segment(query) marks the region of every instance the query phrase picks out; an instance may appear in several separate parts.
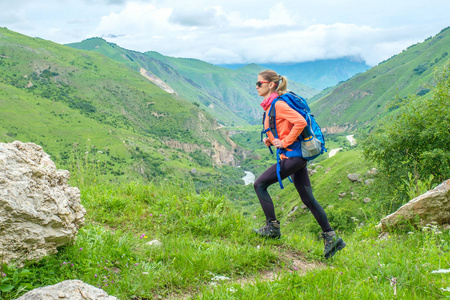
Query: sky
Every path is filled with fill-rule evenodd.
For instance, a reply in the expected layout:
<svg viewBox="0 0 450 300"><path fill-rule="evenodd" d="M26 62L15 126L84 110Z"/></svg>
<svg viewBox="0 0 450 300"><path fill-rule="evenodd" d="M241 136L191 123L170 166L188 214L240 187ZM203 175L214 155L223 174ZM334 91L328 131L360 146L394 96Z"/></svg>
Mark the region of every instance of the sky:
<svg viewBox="0 0 450 300"><path fill-rule="evenodd" d="M296 0L216 0L24 0L0 0L0 26L28 36L41 38L62 44L78 42L91 37L101 37L124 48L141 52L156 51L164 55L174 57L195 58L215 64L282 63L294 63L324 59L351 57L373 66L399 53L408 47L438 33L450 24L450 0L316 0L312 1Z"/></svg>

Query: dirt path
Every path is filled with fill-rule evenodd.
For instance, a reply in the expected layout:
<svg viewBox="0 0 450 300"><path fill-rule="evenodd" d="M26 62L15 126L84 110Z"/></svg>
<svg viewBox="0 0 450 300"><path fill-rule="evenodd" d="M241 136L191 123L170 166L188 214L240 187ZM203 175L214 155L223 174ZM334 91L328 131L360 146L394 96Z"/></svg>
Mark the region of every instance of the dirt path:
<svg viewBox="0 0 450 300"><path fill-rule="evenodd" d="M224 284L228 285L237 284L243 286L263 281L273 281L278 279L285 274L297 273L302 276L313 270L326 268L326 265L317 261L312 262L307 260L302 253L289 250L279 247L280 251L280 255L279 259L285 263L286 267L284 268L277 267L272 270L265 270L258 273L258 274L247 277L236 277L232 279L222 280L219 284ZM196 295L199 296L194 292L191 293L187 292L182 294L174 293L165 298L167 300L172 300L179 299L186 300Z"/></svg>

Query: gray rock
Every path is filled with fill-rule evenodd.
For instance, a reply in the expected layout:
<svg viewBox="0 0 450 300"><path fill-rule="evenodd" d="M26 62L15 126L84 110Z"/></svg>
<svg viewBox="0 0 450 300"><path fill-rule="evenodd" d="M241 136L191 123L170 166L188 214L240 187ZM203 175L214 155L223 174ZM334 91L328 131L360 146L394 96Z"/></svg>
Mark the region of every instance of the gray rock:
<svg viewBox="0 0 450 300"><path fill-rule="evenodd" d="M155 240L150 241L145 244L149 246L158 247L162 245L162 243L160 241L155 239Z"/></svg>
<svg viewBox="0 0 450 300"><path fill-rule="evenodd" d="M364 181L365 185L369 185L373 183L374 181L374 179L368 179Z"/></svg>
<svg viewBox="0 0 450 300"><path fill-rule="evenodd" d="M380 220L381 231L387 231L398 226L404 222L410 222L417 225L424 225L435 221L438 224L446 224L450 218L450 179L448 179L432 190L428 191L424 194L410 201L401 207L395 212ZM419 219L417 224L415 219Z"/></svg>
<svg viewBox="0 0 450 300"><path fill-rule="evenodd" d="M42 147L32 143L24 143L16 141L9 144L0 143L0 218L1 222L0 239L0 246L3 262L10 263L15 262L19 267L27 260L38 260L49 254L57 253L57 248L74 241L80 227L84 225L84 217L86 212L80 201L80 193L78 188L67 185L70 173L65 170L58 170L48 154L43 151Z"/></svg>
<svg viewBox="0 0 450 300"><path fill-rule="evenodd" d="M351 173L347 175L348 179L353 182L355 182L360 180L360 177L361 175L357 173Z"/></svg>
<svg viewBox="0 0 450 300"><path fill-rule="evenodd" d="M340 198L341 197L342 198L346 196L348 194L344 192L342 192L338 194Z"/></svg>
<svg viewBox="0 0 450 300"><path fill-rule="evenodd" d="M372 168L372 169L366 172L366 176L368 177L372 177L378 174L378 170L376 168Z"/></svg>
<svg viewBox="0 0 450 300"><path fill-rule="evenodd" d="M30 291L15 300L58 300L62 299L67 300L84 300L88 299L97 300L117 300L117 298L109 295L104 291L100 289L93 286L87 284L79 280L69 280L61 282L55 285L39 288Z"/></svg>
<svg viewBox="0 0 450 300"><path fill-rule="evenodd" d="M191 174L193 174L193 175L198 173L198 170L196 168L192 168L191 170Z"/></svg>
<svg viewBox="0 0 450 300"><path fill-rule="evenodd" d="M298 206L296 206L287 214L288 218L291 214L295 213L296 210L297 212Z"/></svg>

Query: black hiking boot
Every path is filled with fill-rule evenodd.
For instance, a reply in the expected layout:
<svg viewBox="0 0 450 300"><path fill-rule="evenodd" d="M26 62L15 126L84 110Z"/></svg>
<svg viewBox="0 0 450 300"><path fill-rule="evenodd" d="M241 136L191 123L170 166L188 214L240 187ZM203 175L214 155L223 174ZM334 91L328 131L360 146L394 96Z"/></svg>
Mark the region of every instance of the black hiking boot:
<svg viewBox="0 0 450 300"><path fill-rule="evenodd" d="M346 245L346 243L341 239L343 238L338 237L334 231L329 231L331 232L326 232L322 233L321 238L325 239L324 240L324 257L327 259L331 258L336 252L343 249Z"/></svg>
<svg viewBox="0 0 450 300"><path fill-rule="evenodd" d="M278 240L281 236L280 229L280 225L279 221L273 220L269 221L265 221L266 225L258 229L253 229L253 232L263 237L274 238L278 238Z"/></svg>

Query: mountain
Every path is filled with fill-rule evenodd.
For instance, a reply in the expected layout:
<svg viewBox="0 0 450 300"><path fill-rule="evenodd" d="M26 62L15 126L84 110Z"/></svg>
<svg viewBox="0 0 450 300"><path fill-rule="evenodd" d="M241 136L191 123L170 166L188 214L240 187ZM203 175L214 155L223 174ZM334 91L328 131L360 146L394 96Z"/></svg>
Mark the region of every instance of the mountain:
<svg viewBox="0 0 450 300"><path fill-rule="evenodd" d="M310 102L311 109L314 113L319 123L327 132L335 132L350 131L368 124L390 113L386 108L388 104L394 101L404 101L411 94L422 96L426 95L433 84L433 78L434 70L443 66L449 59L448 52L450 48L450 27L447 27L434 37L430 37L423 42L411 46L402 52L361 74L356 75L350 79L314 97Z"/></svg>
<svg viewBox="0 0 450 300"><path fill-rule="evenodd" d="M102 162L103 172L112 174L117 178L144 178L189 176L193 166L198 170L198 175L212 171L213 165L236 164L239 150L210 115L185 99L165 91L137 72L98 53L75 49L37 38L31 38L6 29L0 28L0 134L0 140L7 143L16 140L36 143L44 147L60 167L69 168L75 163Z"/></svg>
<svg viewBox="0 0 450 300"><path fill-rule="evenodd" d="M309 62L286 64L259 64L265 69L271 69L287 77L289 81L295 81L314 88L318 90L322 90L328 87L334 86L340 82L350 78L356 74L364 72L370 68L365 62L359 61L352 58L340 58L338 59L318 60ZM234 65L220 65L232 69L240 69L246 65L236 64ZM306 94L305 98L310 98Z"/></svg>
<svg viewBox="0 0 450 300"><path fill-rule="evenodd" d="M66 45L74 48L98 52L139 72L165 90L180 96L197 105L212 115L223 125L236 125L259 124L261 115L258 96L255 89L255 83L258 72L265 68L255 65L251 68L246 68L239 70L233 70L210 64L196 59L168 57L153 51L142 53L125 49L99 38L91 38L78 43L74 43ZM304 85L293 82L291 86L300 91L307 99L319 91Z"/></svg>

